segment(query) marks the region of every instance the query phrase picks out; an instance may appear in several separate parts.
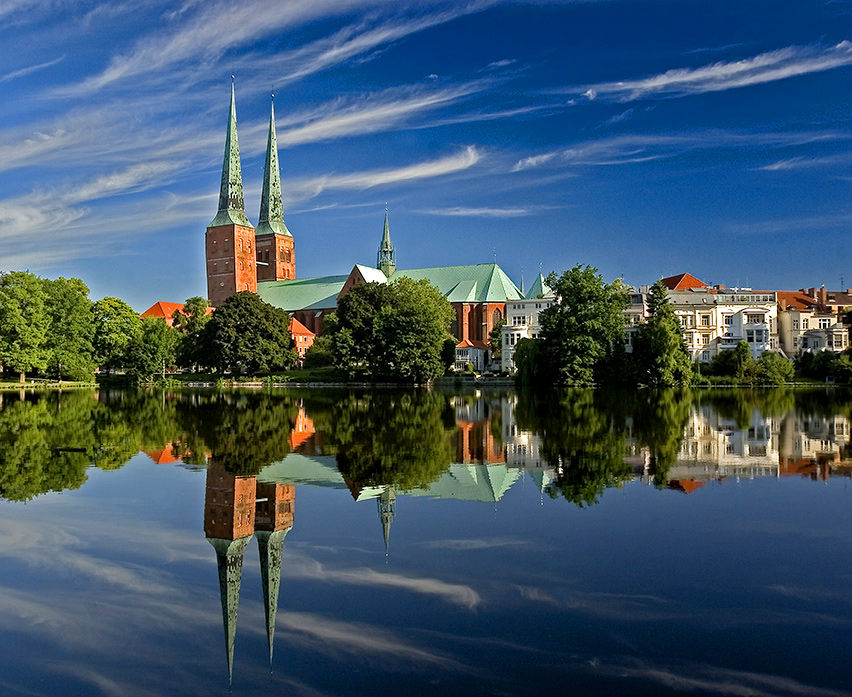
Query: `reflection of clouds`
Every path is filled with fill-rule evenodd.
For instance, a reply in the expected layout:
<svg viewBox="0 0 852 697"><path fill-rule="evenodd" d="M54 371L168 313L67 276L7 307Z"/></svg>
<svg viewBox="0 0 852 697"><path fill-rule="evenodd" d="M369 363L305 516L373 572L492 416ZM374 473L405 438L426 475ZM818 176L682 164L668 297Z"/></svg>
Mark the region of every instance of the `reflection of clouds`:
<svg viewBox="0 0 852 697"><path fill-rule="evenodd" d="M317 649L327 652L341 650L348 653L359 654L376 654L384 658L391 657L453 669L464 669L462 665L446 656L417 647L407 642L398 634L381 629L373 625L333 620L326 617L310 613L289 612L279 616L278 624L293 633L302 635ZM298 640L292 633L287 639L291 641Z"/></svg>
<svg viewBox="0 0 852 697"><path fill-rule="evenodd" d="M849 697L852 693L846 691L822 688L777 675L727 669L707 665L695 664L656 666L638 661L608 663L595 660L586 664L585 669L597 675L632 680L647 680L675 690L686 691L699 691L736 697L789 697L800 695L811 697Z"/></svg>
<svg viewBox="0 0 852 697"><path fill-rule="evenodd" d="M767 590L786 597L791 597L810 602L817 601L827 601L848 603L852 602L852 599L847 592L836 591L815 587L803 587L780 584L766 586Z"/></svg>
<svg viewBox="0 0 852 697"><path fill-rule="evenodd" d="M141 687L138 682L126 679L122 681L115 680L92 668L85 665L70 663L55 663L51 666L59 673L73 677L96 688L100 694L118 697L151 697L162 694L160 690L152 690Z"/></svg>
<svg viewBox="0 0 852 697"><path fill-rule="evenodd" d="M481 597L471 586L449 583L433 578L420 578L385 572L380 573L368 568L342 569L330 569L321 563L304 556L300 555L289 558L286 567L286 576L292 578L309 579L355 585L396 588L416 593L436 596L446 601L472 609L476 608L481 602Z"/></svg>
<svg viewBox="0 0 852 697"><path fill-rule="evenodd" d="M423 543L422 547L437 549L444 549L452 551L469 551L492 548L522 546L529 548L530 544L529 541L512 538L479 538L477 539L453 539L435 540Z"/></svg>
<svg viewBox="0 0 852 697"><path fill-rule="evenodd" d="M649 594L634 594L582 591L565 587L559 588L552 585L546 590L538 586L516 585L515 587L523 599L532 602L549 605L562 610L580 612L601 618L627 620L646 620L659 621L669 619L680 619L685 615L689 614L685 608L682 612L677 611L667 599Z"/></svg>

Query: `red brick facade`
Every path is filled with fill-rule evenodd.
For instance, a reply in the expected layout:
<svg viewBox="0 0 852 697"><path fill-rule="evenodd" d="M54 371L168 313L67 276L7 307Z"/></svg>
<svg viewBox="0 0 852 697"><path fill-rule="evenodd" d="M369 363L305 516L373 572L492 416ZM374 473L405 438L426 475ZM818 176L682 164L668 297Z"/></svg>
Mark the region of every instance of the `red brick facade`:
<svg viewBox="0 0 852 697"><path fill-rule="evenodd" d="M255 528L256 477L237 477L227 472L223 466L213 463L208 466L205 496L204 521L205 537L232 540L252 535Z"/></svg>
<svg viewBox="0 0 852 697"><path fill-rule="evenodd" d="M258 264L257 269L257 281L275 281L295 279L295 259L294 240L292 236L277 234L267 234L256 237L257 257Z"/></svg>
<svg viewBox="0 0 852 697"><path fill-rule="evenodd" d="M257 292L257 280L255 238L253 228L233 224L207 228L205 243L207 268L208 298L211 305L215 307L220 306L228 297L236 292L245 291Z"/></svg>

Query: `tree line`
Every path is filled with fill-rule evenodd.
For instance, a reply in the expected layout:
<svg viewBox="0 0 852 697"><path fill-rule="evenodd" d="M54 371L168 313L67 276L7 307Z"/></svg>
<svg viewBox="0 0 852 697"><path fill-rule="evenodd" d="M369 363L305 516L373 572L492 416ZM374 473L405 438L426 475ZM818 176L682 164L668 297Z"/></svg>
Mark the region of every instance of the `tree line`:
<svg viewBox="0 0 852 697"><path fill-rule="evenodd" d="M239 293L231 297L211 316L207 311L207 301L199 297L188 298L182 311L175 312L172 326L160 319L143 318L124 301L112 296L94 302L88 298L89 288L78 278L43 279L27 272L10 272L0 276L0 372L16 375L23 383L27 374L60 380L92 381L96 369L109 373L120 370L133 381L147 381L177 369L193 371L203 370L256 375L287 369L296 362L287 313L264 302L255 294Z"/></svg>

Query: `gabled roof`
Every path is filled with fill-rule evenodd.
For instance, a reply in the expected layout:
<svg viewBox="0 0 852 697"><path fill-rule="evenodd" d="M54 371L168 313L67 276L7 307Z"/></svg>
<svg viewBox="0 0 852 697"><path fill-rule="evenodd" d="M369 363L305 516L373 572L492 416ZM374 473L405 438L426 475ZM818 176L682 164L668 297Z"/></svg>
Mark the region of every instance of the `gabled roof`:
<svg viewBox="0 0 852 697"><path fill-rule="evenodd" d="M314 336L314 333L298 320L294 317L290 319L289 329L290 335L299 335Z"/></svg>
<svg viewBox="0 0 852 697"><path fill-rule="evenodd" d="M355 266L359 271L366 282L371 282L386 283L388 279L381 269L358 264Z"/></svg>
<svg viewBox="0 0 852 697"><path fill-rule="evenodd" d="M289 312L300 310L321 309L335 309L337 305L337 298L349 275L338 275L301 279L296 279L258 283L258 293L264 301Z"/></svg>
<svg viewBox="0 0 852 697"><path fill-rule="evenodd" d="M508 299L513 300L524 298L521 292L496 263L451 266L417 269L399 269L391 276L391 280L400 276L418 280L425 279L433 284L452 302L504 302Z"/></svg>
<svg viewBox="0 0 852 697"><path fill-rule="evenodd" d="M683 273L668 277L662 279L662 283L670 290L687 290L693 288L706 288L708 285L689 273Z"/></svg>

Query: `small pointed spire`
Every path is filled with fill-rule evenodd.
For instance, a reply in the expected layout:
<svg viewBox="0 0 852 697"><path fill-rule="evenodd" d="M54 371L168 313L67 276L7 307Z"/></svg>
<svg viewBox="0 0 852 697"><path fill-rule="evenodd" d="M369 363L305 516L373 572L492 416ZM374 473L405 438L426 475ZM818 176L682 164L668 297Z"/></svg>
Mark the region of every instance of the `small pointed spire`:
<svg viewBox="0 0 852 697"><path fill-rule="evenodd" d="M235 540L212 538L206 538L216 551L225 641L229 686L232 679L234 650L243 560L243 553L251 537L246 537Z"/></svg>
<svg viewBox="0 0 852 697"><path fill-rule="evenodd" d="M386 560L389 555L389 541L391 525L395 516L395 502L396 496L395 491L392 486L388 486L382 493L378 499L378 511L382 526Z"/></svg>
<svg viewBox="0 0 852 697"><path fill-rule="evenodd" d="M274 91L272 97L265 164L259 217L255 234L259 235L277 233L292 237L284 222L283 203L275 126L274 105Z"/></svg>
<svg viewBox="0 0 852 697"><path fill-rule="evenodd" d="M390 238L388 206L386 202L382 240L377 255L377 267L384 273L386 277L390 277L396 271L395 252Z"/></svg>
<svg viewBox="0 0 852 697"><path fill-rule="evenodd" d="M248 227L252 226L245 213L236 117L234 75L230 75L232 79L231 92L231 97L226 137L218 209L217 215L208 227L223 225L235 224Z"/></svg>

